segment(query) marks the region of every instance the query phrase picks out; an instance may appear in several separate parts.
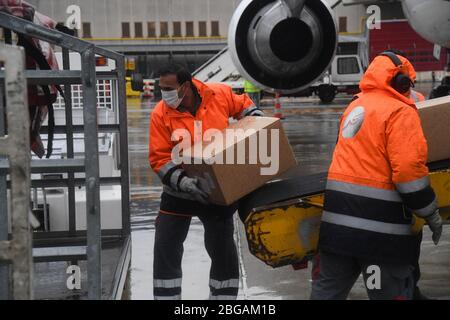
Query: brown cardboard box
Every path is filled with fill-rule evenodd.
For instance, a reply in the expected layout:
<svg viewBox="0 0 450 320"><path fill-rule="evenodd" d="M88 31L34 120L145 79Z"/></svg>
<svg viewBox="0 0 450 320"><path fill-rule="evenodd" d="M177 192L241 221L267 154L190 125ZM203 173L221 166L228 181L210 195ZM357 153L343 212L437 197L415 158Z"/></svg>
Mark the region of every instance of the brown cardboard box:
<svg viewBox="0 0 450 320"><path fill-rule="evenodd" d="M260 117L247 117L230 125L229 128L221 132L216 131L221 134L207 142L201 141L183 151L183 167L189 177L198 177L202 189L210 191L209 202L221 205L230 205L296 165L296 160L290 145L282 127L281 122L278 118Z"/></svg>
<svg viewBox="0 0 450 320"><path fill-rule="evenodd" d="M450 96L424 101L423 102L417 103L424 133L427 140L429 153L428 162L433 162L448 159L450 159Z"/></svg>

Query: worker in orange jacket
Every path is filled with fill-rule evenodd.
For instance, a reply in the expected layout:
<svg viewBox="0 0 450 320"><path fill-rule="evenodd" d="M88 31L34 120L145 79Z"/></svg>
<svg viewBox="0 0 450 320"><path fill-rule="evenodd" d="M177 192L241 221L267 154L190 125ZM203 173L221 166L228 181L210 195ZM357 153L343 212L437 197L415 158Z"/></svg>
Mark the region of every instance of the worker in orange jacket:
<svg viewBox="0 0 450 320"><path fill-rule="evenodd" d="M360 84L362 94L349 105L341 120L339 137L329 172L319 240L320 258L320 273L318 279L314 281L311 295L311 299L345 299L362 272L369 299L412 299L414 287L414 272L420 238L410 229L415 215L425 219L433 233L433 239L436 245L442 232L442 221L439 214L436 196L430 185L426 163L428 155L427 145L416 108L409 98L414 68L407 59L391 52L384 52L371 63Z"/></svg>
<svg viewBox="0 0 450 320"><path fill-rule="evenodd" d="M419 239L419 242L415 265L414 276L414 289L413 300L427 300L428 298L423 295L418 285L421 275L420 267L419 263L420 253L420 244L422 240L422 232L418 235ZM422 101L426 100L423 94L411 88L405 95L409 97L411 103L415 104ZM318 279L320 272L320 255L316 255L313 260L312 277L313 281L314 280ZM399 50L395 49L389 49L384 52L391 52L402 57L406 58L405 53ZM409 77L415 85L416 79L416 74L415 70L411 69L409 71ZM354 97L353 101L359 98L361 98L363 93L359 93Z"/></svg>
<svg viewBox="0 0 450 320"><path fill-rule="evenodd" d="M193 216L197 216L203 224L205 231L205 247L212 261L210 272L210 299L236 299L239 286L239 270L237 254L233 236L234 232L233 215L236 210L236 205L224 206L209 204L207 190L202 190L197 179L188 177L181 166L172 159L172 151L181 141L173 138L177 131L184 130L191 140L189 146L198 141L207 130L212 129L222 130L228 127L230 118L240 119L246 116L258 116L263 115L247 95L235 95L230 87L220 84L206 84L194 79L188 71L179 65L168 65L160 70L160 86L163 100L156 105L151 116L149 150L150 165L162 181L163 187L159 214L156 221L154 252L154 299L173 300L181 299L182 267L183 245Z"/></svg>

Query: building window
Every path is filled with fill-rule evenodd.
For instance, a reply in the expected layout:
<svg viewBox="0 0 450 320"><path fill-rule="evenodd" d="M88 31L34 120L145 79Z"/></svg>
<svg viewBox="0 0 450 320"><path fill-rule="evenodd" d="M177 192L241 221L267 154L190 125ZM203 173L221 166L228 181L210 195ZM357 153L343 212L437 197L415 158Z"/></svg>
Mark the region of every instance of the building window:
<svg viewBox="0 0 450 320"><path fill-rule="evenodd" d="M218 21L212 21L211 24L211 36L218 36L216 37L220 36L219 23Z"/></svg>
<svg viewBox="0 0 450 320"><path fill-rule="evenodd" d="M83 22L82 25L83 37L86 38L92 38L91 29L91 24L87 22Z"/></svg>
<svg viewBox="0 0 450 320"><path fill-rule="evenodd" d="M176 37L180 37L182 36L181 29L181 22L177 21L176 21L174 22L173 23L173 36Z"/></svg>
<svg viewBox="0 0 450 320"><path fill-rule="evenodd" d="M347 17L339 17L339 32L347 32Z"/></svg>
<svg viewBox="0 0 450 320"><path fill-rule="evenodd" d="M143 27L141 22L136 22L134 23L135 31L135 38L142 38L143 36Z"/></svg>
<svg viewBox="0 0 450 320"><path fill-rule="evenodd" d="M199 36L202 37L206 37L207 35L207 25L206 21L200 21L199 24Z"/></svg>
<svg viewBox="0 0 450 320"><path fill-rule="evenodd" d="M152 38L155 37L156 37L156 26L155 22L148 22L148 37Z"/></svg>
<svg viewBox="0 0 450 320"><path fill-rule="evenodd" d="M338 58L337 65L338 63L338 74L356 74L360 73L360 69L359 67L358 60L354 57L349 57L347 58Z"/></svg>
<svg viewBox="0 0 450 320"><path fill-rule="evenodd" d="M340 42L342 43L338 43L337 52L336 54L339 55L354 55L358 54L358 43L356 42Z"/></svg>
<svg viewBox="0 0 450 320"><path fill-rule="evenodd" d="M186 22L186 37L194 37L194 23L192 22Z"/></svg>
<svg viewBox="0 0 450 320"><path fill-rule="evenodd" d="M168 22L160 22L160 37L168 37L169 33L168 35Z"/></svg>
<svg viewBox="0 0 450 320"><path fill-rule="evenodd" d="M122 38L130 38L130 23L126 22L123 22L122 25Z"/></svg>

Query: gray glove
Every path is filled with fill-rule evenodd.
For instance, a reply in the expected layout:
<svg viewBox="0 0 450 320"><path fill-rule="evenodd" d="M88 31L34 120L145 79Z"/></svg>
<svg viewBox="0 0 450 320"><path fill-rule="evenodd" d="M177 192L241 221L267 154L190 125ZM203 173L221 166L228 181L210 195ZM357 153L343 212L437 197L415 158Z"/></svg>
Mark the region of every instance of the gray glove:
<svg viewBox="0 0 450 320"><path fill-rule="evenodd" d="M198 184L198 178L190 178L186 176L184 177L183 177L179 183L179 189L183 192L185 192L191 194L195 199L203 204L208 204L207 198L208 200L209 195L200 188Z"/></svg>
<svg viewBox="0 0 450 320"><path fill-rule="evenodd" d="M254 111L250 112L251 113L247 116L260 116L264 117L265 115L263 111L259 109L255 109Z"/></svg>
<svg viewBox="0 0 450 320"><path fill-rule="evenodd" d="M425 218L429 226L429 227L433 234L432 236L433 242L434 242L436 246L439 242L442 232L443 226L442 228L443 223L441 217L439 213L439 210L436 210L432 215L426 218Z"/></svg>

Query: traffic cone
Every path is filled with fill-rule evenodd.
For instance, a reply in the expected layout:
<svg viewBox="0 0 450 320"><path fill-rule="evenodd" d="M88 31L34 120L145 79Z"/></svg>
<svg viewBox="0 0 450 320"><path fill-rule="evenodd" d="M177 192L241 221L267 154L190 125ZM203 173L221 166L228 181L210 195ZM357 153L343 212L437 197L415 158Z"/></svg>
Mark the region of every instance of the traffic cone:
<svg viewBox="0 0 450 320"><path fill-rule="evenodd" d="M280 94L278 93L276 93L275 96L275 112L274 117L281 119L283 119L283 116L281 112Z"/></svg>
<svg viewBox="0 0 450 320"><path fill-rule="evenodd" d="M144 82L144 88L143 97L146 98L151 98L152 96L152 90L151 86L149 82Z"/></svg>

